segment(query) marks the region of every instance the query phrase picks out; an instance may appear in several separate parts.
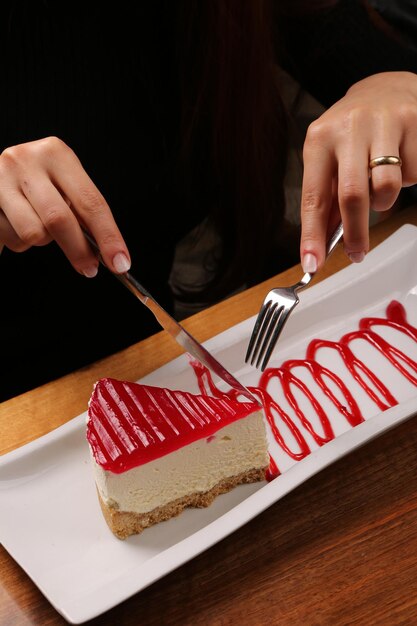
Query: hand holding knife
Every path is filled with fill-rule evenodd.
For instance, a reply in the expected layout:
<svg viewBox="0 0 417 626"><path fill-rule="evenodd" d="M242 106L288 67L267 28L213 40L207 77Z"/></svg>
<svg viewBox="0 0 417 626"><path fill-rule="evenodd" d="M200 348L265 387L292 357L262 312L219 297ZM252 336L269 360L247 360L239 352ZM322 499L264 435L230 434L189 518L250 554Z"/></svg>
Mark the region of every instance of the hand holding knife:
<svg viewBox="0 0 417 626"><path fill-rule="evenodd" d="M177 342L184 350L214 373L231 387L236 390L248 400L259 405L258 399L244 386L218 361L178 322L167 312L161 307L151 295L134 277L130 272L119 274L110 272L127 288L152 312L159 323ZM85 236L96 253L98 258L102 264L106 266L101 256L99 248L95 240L84 228L83 230Z"/></svg>

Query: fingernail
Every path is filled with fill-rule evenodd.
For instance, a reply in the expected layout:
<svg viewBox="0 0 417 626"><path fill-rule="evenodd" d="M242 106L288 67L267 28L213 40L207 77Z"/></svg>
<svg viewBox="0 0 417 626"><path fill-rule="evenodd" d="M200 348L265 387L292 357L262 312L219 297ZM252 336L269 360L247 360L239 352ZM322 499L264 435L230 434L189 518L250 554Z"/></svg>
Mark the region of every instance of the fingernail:
<svg viewBox="0 0 417 626"><path fill-rule="evenodd" d="M86 276L88 278L92 278L96 276L98 272L98 266L91 266L82 270L85 277Z"/></svg>
<svg viewBox="0 0 417 626"><path fill-rule="evenodd" d="M315 256L311 253L306 253L303 258L302 261L302 267L304 272L307 273L313 273L317 271L317 260Z"/></svg>
<svg viewBox="0 0 417 626"><path fill-rule="evenodd" d="M365 252L363 251L359 252L356 252L348 253L348 255L351 261L355 263L359 263L363 261L365 257Z"/></svg>
<svg viewBox="0 0 417 626"><path fill-rule="evenodd" d="M127 272L130 268L130 263L127 257L124 253L120 252L114 256L112 263L114 268L117 273L123 273Z"/></svg>

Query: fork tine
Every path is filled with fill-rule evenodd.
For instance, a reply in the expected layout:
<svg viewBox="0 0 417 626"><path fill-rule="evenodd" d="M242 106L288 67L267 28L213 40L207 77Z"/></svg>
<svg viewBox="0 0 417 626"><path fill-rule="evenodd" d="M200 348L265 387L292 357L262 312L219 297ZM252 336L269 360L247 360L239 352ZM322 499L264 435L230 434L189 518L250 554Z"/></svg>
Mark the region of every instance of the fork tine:
<svg viewBox="0 0 417 626"><path fill-rule="evenodd" d="M270 319L277 305L271 300L269 300L263 304L255 324L252 334L247 354L247 357L251 359L251 365L253 365L260 347L261 347L265 333L269 325ZM249 354L249 348L251 348L251 354Z"/></svg>
<svg viewBox="0 0 417 626"><path fill-rule="evenodd" d="M296 304L295 302L292 306L286 307L282 307L281 315L280 316L276 323L274 331L270 335L269 344L266 350L262 350L265 354L261 367L261 371L264 371L269 361L275 346L289 316ZM259 367L260 359L259 357L257 364L257 367ZM266 341L264 346L266 348Z"/></svg>
<svg viewBox="0 0 417 626"><path fill-rule="evenodd" d="M250 339L245 358L246 364L249 360L258 335L258 333L267 310L270 304L270 301L264 302L258 314Z"/></svg>
<svg viewBox="0 0 417 626"><path fill-rule="evenodd" d="M282 304L278 306L278 304L276 303L274 312L269 321L269 323L265 333L264 333L262 341L257 357L256 364L255 366L258 368L270 343L270 339L274 332L280 318L286 306Z"/></svg>

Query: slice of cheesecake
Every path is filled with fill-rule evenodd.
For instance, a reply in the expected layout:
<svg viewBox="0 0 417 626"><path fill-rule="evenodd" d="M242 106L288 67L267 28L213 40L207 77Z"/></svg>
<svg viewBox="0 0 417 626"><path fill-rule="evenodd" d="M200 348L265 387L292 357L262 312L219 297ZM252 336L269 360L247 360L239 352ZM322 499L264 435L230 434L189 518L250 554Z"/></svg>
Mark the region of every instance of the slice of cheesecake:
<svg viewBox="0 0 417 626"><path fill-rule="evenodd" d="M87 438L91 453L97 490L103 514L112 532L120 539L141 532L144 528L177 515L187 507L204 507L209 505L217 495L227 492L238 484L264 480L269 461L265 428L262 412L256 403L240 402L226 397L218 398L104 378L96 383L89 403L87 426Z"/></svg>

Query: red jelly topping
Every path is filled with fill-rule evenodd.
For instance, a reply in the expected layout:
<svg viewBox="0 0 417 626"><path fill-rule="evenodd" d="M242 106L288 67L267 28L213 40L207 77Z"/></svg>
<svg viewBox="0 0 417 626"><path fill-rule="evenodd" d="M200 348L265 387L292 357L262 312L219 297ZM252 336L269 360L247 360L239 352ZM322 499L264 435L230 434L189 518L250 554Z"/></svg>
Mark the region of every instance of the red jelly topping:
<svg viewBox="0 0 417 626"><path fill-rule="evenodd" d="M163 456L202 438L209 438L221 428L258 410L258 404L247 402L240 402L223 394L219 397L202 396L180 391L176 391L105 378L96 383L89 405L87 431L87 437L97 463L105 469L115 473L120 473Z"/></svg>

